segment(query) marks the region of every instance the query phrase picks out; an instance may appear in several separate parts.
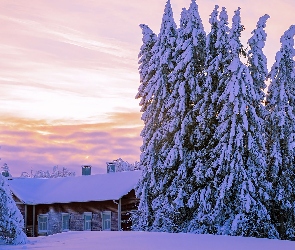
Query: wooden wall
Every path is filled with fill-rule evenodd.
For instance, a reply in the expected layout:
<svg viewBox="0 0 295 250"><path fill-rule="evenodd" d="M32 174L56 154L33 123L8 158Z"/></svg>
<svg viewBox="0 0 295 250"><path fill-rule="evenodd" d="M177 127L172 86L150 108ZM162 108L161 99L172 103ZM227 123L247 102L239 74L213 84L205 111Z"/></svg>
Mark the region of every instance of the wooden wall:
<svg viewBox="0 0 295 250"><path fill-rule="evenodd" d="M37 218L39 214L48 214L48 235L62 232L62 213L69 213L70 217L69 228L70 231L84 231L84 212L92 212L91 231L102 231L102 212L107 211L111 211L111 231L118 231L118 205L111 200L107 201L79 202L67 203L47 204L35 205L35 228L34 235L38 236L38 223ZM122 230L131 230L131 221L129 220L130 214L129 215L130 210L134 210L138 201L135 197L134 191L133 190L126 195L122 197ZM28 236L32 236L33 227L33 205L27 205L27 228L26 232ZM25 205L18 203L18 206L25 219Z"/></svg>

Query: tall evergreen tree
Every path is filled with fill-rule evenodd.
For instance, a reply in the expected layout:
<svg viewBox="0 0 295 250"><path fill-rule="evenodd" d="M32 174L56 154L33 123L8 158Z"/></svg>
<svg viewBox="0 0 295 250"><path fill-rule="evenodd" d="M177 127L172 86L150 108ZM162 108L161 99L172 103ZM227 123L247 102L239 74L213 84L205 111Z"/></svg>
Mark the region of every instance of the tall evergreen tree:
<svg viewBox="0 0 295 250"><path fill-rule="evenodd" d="M165 195L162 191L162 185L165 172L163 167L164 161L161 151L164 144L167 143L163 125L167 119L165 104L171 92L170 86L168 80L168 76L175 67L175 63L173 55L176 46L177 30L172 11L170 0L168 0L166 4L162 21L161 29L152 51L153 55L150 60L149 67L149 71L154 73L149 81L149 94L152 98L148 98L150 102L142 116L145 126L141 134L143 138L143 146L141 147L142 155L141 153L140 163L143 169L143 173L136 191L139 198L140 196L140 203L138 208L138 212L134 217L136 228L133 229L160 231L165 224L168 231L172 226L166 213L169 213L169 206L162 210L162 204L167 204Z"/></svg>
<svg viewBox="0 0 295 250"><path fill-rule="evenodd" d="M149 166L149 161L152 160L147 153L146 155L148 146L153 136L152 132L154 129L153 124L149 122L153 117L153 113L149 113L150 107L153 101L153 93L150 91L153 87L150 81L156 70L150 66L152 66L151 59L157 50L155 46L157 39L156 35L152 31L147 25L141 24L140 27L142 30L142 34L143 36L142 41L143 43L140 49L139 58L139 65L140 80L141 84L138 90L138 92L135 98L137 99L141 98L140 104L141 108L141 112L143 112L142 119L145 125L140 135L143 137L143 144L141 148L142 153L141 156L141 160L139 163L139 167L143 169L148 170L145 165ZM150 207L147 203L147 201L144 197L145 193L145 189L149 186L145 182L146 186L141 187L142 194L141 213L140 217L134 216L134 225L137 225L137 230L145 230L148 223L148 219Z"/></svg>
<svg viewBox="0 0 295 250"><path fill-rule="evenodd" d="M162 183L162 188L168 203L165 207L171 207L169 218L171 218L173 227L170 231L178 232L185 230L187 221L191 213L187 206L189 194L194 190L190 180L194 158L194 148L185 140L189 135L185 135L184 132L188 132L187 128L185 127L187 123L183 123L188 113L192 108L201 92L204 76L205 46L205 40L206 36L201 19L198 12L198 7L195 0L192 1L188 10L183 9L181 17L181 26L178 32L177 46L175 52L176 66L169 76L171 94L166 105L166 111L169 118L163 126L166 140L161 154L165 160L164 164L165 168L164 177L165 183Z"/></svg>
<svg viewBox="0 0 295 250"><path fill-rule="evenodd" d="M217 115L218 87L222 81L224 72L229 63L229 39L228 34L229 30L228 25L228 16L225 8L222 8L218 19L218 6L216 5L210 17L209 21L211 25L211 30L206 39L206 53L205 70L206 80L201 94L202 98L198 100L192 112L196 123L193 132L193 142L197 155L197 160L195 163L193 173L195 191L191 196L188 203L189 206L194 213L194 217L191 221L188 230L191 231L201 233L213 233L214 230L211 230L212 223L207 219L211 208L210 187L209 182L210 184L213 180L210 151L211 152L216 142L213 137L217 124Z"/></svg>
<svg viewBox="0 0 295 250"><path fill-rule="evenodd" d="M4 241L7 244L23 244L27 243L27 238L24 232L23 233L24 222L23 218L13 199L9 188L4 177L0 173L0 241Z"/></svg>
<svg viewBox="0 0 295 250"><path fill-rule="evenodd" d="M277 227L281 239L295 239L295 189L294 185L295 171L295 64L294 60L295 52L294 46L295 24L287 30L281 38L281 48L276 55L276 60L271 69L270 76L270 83L266 100L266 107L269 112L267 119L267 132L268 138L267 142L268 154L268 175L269 179L272 183L272 199L269 207L270 207L273 222Z"/></svg>
<svg viewBox="0 0 295 250"><path fill-rule="evenodd" d="M240 60L239 55L244 52L240 41L240 37L243 27L240 23L240 13L239 8L235 13L230 34L230 55L231 63L227 69L226 80L226 87L221 86L222 93L218 101L219 111L217 119L219 123L214 136L220 141L213 152L217 156L213 162L213 166L216 170L215 175L215 182L217 185L217 191L216 202L213 215L218 226L217 233L225 234L264 237L277 237L276 233L270 221L264 202L268 195L265 191L265 177L266 163L264 155L264 141L262 128L263 120L257 114L253 105L260 96L256 94L255 88L253 84L253 80L248 69Z"/></svg>
<svg viewBox="0 0 295 250"><path fill-rule="evenodd" d="M270 218L264 204L264 200L267 194L264 190L266 163L263 152L264 145L261 130L261 118L257 116L253 103L257 98L251 75L248 68L241 62L240 57L243 50L240 38L243 27L240 22L240 9L238 9L233 17L232 27L229 34L230 40L230 48L229 55L230 63L224 70L221 81L217 88L217 93L220 93L217 104L217 115L218 125L214 134L214 139L218 142L211 155L212 159L212 169L210 173L213 177L209 184L207 189L201 195L201 201L205 195L207 196L205 221L208 225L208 232L219 234L262 237L268 237L273 238L277 236L274 228L270 222Z"/></svg>

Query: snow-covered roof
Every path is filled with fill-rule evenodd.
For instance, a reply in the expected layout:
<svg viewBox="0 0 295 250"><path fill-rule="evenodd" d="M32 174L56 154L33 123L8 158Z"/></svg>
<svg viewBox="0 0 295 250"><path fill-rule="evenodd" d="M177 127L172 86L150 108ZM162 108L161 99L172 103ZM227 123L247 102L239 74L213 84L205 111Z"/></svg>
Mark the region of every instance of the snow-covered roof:
<svg viewBox="0 0 295 250"><path fill-rule="evenodd" d="M8 183L14 195L18 198L25 204L31 205L42 204L64 203L77 202L99 201L110 200L117 200L119 199L133 189L137 183L141 175L141 171L125 171L127 172L122 172L103 174L83 176L46 179L30 178L15 178L8 181Z"/></svg>

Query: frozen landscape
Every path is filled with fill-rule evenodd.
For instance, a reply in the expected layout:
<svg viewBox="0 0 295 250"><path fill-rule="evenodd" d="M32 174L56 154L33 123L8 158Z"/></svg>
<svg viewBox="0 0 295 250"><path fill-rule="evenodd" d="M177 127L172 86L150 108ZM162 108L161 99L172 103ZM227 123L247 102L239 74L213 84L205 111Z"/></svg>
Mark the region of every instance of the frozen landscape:
<svg viewBox="0 0 295 250"><path fill-rule="evenodd" d="M139 162L130 169L122 169L123 173L117 173L114 161L108 162L106 175L91 175L91 165L82 165L82 175L90 176L45 179L41 178L52 178L48 171L42 171L33 178L12 178L6 163L0 176L0 240L0 249L186 249L229 249L241 250L270 249L281 250L295 249L295 200L294 196L295 156L295 50L294 45L295 25L291 25L280 38L281 46L275 57L275 62L269 71L264 50L267 34L267 21L271 16L267 14L260 17L246 45L241 37L245 27L241 20L241 7L237 8L231 15L231 23L226 7L215 6L209 18L210 32L205 31L196 0L192 0L188 9L182 8L179 27L175 22L171 2L167 0L159 34L154 33L145 23L140 25L143 34L138 60L139 65L140 85L135 98L140 99L139 103L143 128L140 134L143 140ZM132 144L127 143L120 145L125 153ZM32 169L30 174L26 173L21 177L33 177ZM48 235L28 239L24 232L29 236ZM53 134L49 139L60 143ZM75 140L67 140L68 144L76 144ZM100 150L111 146L104 143ZM75 151L69 150L69 155L75 155ZM134 232L116 231L130 229ZM30 133L25 139L33 137ZM140 168L143 172L133 171Z"/></svg>
<svg viewBox="0 0 295 250"><path fill-rule="evenodd" d="M25 245L0 245L0 250L17 249L53 249L57 250L62 249L89 249L112 250L150 250L159 249L163 250L167 249L172 250L176 249L195 250L215 250L219 249L226 250L259 250L263 249L272 250L291 250L295 249L295 242L279 240L262 239L241 237L208 235L184 234L155 233L151 232L107 232L82 231L78 232L70 232L58 234L50 236L33 237L29 237L29 243Z"/></svg>

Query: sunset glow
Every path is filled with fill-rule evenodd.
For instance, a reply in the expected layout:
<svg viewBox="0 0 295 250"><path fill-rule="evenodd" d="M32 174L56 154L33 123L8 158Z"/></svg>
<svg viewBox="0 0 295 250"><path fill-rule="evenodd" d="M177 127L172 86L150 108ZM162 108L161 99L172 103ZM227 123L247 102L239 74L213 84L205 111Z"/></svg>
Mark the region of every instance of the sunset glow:
<svg viewBox="0 0 295 250"><path fill-rule="evenodd" d="M141 141L140 132L143 126L140 116L139 100L134 100L139 84L137 57L141 43L141 31L138 25L142 23L148 24L153 31L158 34L166 0L153 0L149 1L137 0L122 1L108 0L87 0L83 1L71 0L48 0L12 1L0 0L0 22L1 26L0 45L0 87L1 91L0 104L0 148L1 167L5 161L9 165L12 176L19 176L21 172L41 169L48 170L57 165L66 167L80 175L80 166L84 164L92 164L94 173L106 172L105 162L120 158L132 163L139 160ZM226 6L230 20L235 9L241 7L242 22L246 29L243 33L242 40L245 45L259 17L267 13L271 16L266 26L267 38L265 52L268 58L268 69L273 65L275 54L280 48L280 37L291 24L295 24L295 7L294 0L257 0L233 1L225 0L215 1L197 0L201 17L207 33L209 29L208 18L215 5ZM181 8L189 6L191 0L171 0L175 21L179 23Z"/></svg>

